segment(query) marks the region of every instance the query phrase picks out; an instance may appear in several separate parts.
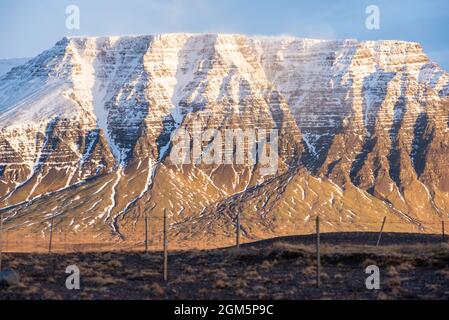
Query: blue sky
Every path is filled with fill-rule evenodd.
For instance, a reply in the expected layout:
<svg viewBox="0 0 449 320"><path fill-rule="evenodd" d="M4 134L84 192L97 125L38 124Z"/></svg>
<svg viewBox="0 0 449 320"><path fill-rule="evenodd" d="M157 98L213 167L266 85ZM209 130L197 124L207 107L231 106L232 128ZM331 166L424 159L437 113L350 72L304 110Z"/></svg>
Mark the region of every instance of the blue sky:
<svg viewBox="0 0 449 320"><path fill-rule="evenodd" d="M268 35L277 35L286 34L301 37L332 39L354 38L361 40L394 39L414 41L420 42L431 58L449 71L449 0L426 0L333 0L309 1L287 0L0 0L0 58L28 57L33 56L50 47L63 36L82 35L95 35L149 34L169 32L214 32ZM65 29L66 6L72 4L79 5L81 15L81 29L75 32ZM369 5L376 5L380 8L381 30L368 30L365 26L365 8Z"/></svg>

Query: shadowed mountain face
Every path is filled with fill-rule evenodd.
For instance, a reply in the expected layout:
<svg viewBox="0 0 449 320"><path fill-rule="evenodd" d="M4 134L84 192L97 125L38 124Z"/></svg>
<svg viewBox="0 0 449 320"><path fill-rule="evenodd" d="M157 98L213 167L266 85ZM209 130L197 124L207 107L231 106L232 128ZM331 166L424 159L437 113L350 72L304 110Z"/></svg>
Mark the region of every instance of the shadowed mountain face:
<svg viewBox="0 0 449 320"><path fill-rule="evenodd" d="M10 71L15 67L19 66L25 63L30 59L28 58L17 58L13 59L0 59L0 77L4 75Z"/></svg>
<svg viewBox="0 0 449 320"><path fill-rule="evenodd" d="M227 35L168 34L153 36L63 39L52 48L0 78L0 208L9 231L48 236L51 220L69 241L139 240L143 231L145 214L157 233L161 228L163 210L167 208L172 238L187 245L223 244L233 237L236 213L241 213L242 235L250 239L310 232L314 229L313 218L319 213L323 218L325 231L352 231L377 230L383 217L388 216L391 231L436 231L438 222L449 213L449 176L445 156L449 150L448 122L449 100L449 75L427 58L419 44L397 41L357 42L353 40L333 41ZM259 158L255 163L173 163L170 155L175 147L173 138L180 132L206 131L213 129L224 137L227 129L240 129L243 134L263 129L278 131L277 171L266 176ZM240 137L240 142L246 146L251 142Z"/></svg>

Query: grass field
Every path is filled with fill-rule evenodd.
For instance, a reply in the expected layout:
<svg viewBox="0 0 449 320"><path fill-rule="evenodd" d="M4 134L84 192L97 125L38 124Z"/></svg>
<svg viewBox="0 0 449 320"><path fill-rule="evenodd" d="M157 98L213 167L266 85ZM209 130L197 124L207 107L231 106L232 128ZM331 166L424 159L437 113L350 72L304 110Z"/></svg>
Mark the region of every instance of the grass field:
<svg viewBox="0 0 449 320"><path fill-rule="evenodd" d="M61 254L39 254L9 253L3 255L3 267L13 267L21 275L21 282L18 286L0 288L0 299L232 299L435 299L449 299L449 243L441 240L441 236L402 234L385 234L380 247L375 248L376 234L355 233L351 234L323 234L321 238L321 288L316 287L316 256L313 236L304 236L274 239L245 245L239 249L232 248L198 251L178 251L169 253L169 279L164 283L162 274L163 254L157 251L147 253L131 252L81 253ZM68 265L76 265L80 268L81 289L76 291L69 291L65 285L67 275L65 271ZM380 280L381 288L373 291L366 289L365 281L368 276L364 269L369 265L377 265L381 272Z"/></svg>

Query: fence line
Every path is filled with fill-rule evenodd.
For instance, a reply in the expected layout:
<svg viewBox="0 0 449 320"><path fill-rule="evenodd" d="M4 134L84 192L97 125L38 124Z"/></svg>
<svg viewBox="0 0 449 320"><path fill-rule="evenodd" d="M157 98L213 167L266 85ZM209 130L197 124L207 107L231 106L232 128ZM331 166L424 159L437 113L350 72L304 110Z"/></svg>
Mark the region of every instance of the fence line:
<svg viewBox="0 0 449 320"><path fill-rule="evenodd" d="M150 250L163 250L165 241L169 240L169 236L164 237L164 227L158 230L156 222L150 222L148 215L144 214L142 223L144 229L140 236L141 240L136 237L129 241L122 242L104 241L95 242L89 241L76 241L76 234L65 233L60 226L57 230L55 226L56 220L51 219L50 230L49 236L41 236L37 233L29 234L24 233L26 230L2 228L4 218L0 220L0 254L0 267L1 265L1 254L8 251L29 252L34 248L39 252L45 252L45 246L49 253L58 252L82 252L112 250L137 250L147 252ZM380 233L376 245L380 245L382 236L386 229L393 227L403 226L412 229L417 228L421 228L421 225L416 225L407 221L398 221L387 219L377 221L343 221L332 219L327 219L320 215L320 233L342 233L359 232ZM410 233L419 234L439 234L442 241L446 240L445 227L445 220L438 222L422 222L422 226L426 229L434 231L431 233L410 231ZM284 234L278 233L272 237L295 236L305 235L313 233L311 226L312 219L302 224L294 224L300 232ZM240 214L235 214L235 245L238 249L242 244L242 223ZM325 231L328 223L339 224L344 229L341 231ZM301 225L308 225L307 232L301 234ZM351 227L366 227L371 230L352 230ZM266 240L262 238L248 239L250 242ZM224 236L219 239L224 241L227 239L232 243L232 239ZM167 234L171 228L167 224L166 229ZM177 244L181 243L184 240L178 240ZM162 244L162 248L157 246ZM209 243L213 244L213 240Z"/></svg>

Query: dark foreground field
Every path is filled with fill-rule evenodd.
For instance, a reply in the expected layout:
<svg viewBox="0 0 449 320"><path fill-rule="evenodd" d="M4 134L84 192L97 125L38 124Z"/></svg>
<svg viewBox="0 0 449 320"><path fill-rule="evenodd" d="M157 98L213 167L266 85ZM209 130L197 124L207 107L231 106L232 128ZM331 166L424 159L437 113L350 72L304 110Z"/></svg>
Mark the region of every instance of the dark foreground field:
<svg viewBox="0 0 449 320"><path fill-rule="evenodd" d="M365 233L351 234L326 234L322 236L322 262L321 288L316 287L316 261L314 237L308 236L277 239L246 245L239 249L225 249L205 251L171 252L169 256L169 280L166 284L162 278L162 252L152 252L147 254L131 252L62 254L47 255L37 254L5 254L2 266L15 268L21 276L21 282L17 287L0 287L0 299L240 299L435 299L449 299L449 245L438 236L398 234L386 234L380 248L375 248L376 235ZM369 265L377 265L381 271L381 289L376 291L367 290L365 284L365 267ZM81 289L77 291L68 291L65 285L66 277L65 270L68 265L77 265L81 273Z"/></svg>

